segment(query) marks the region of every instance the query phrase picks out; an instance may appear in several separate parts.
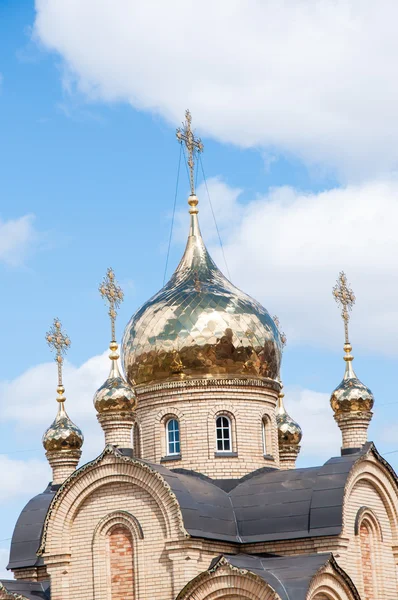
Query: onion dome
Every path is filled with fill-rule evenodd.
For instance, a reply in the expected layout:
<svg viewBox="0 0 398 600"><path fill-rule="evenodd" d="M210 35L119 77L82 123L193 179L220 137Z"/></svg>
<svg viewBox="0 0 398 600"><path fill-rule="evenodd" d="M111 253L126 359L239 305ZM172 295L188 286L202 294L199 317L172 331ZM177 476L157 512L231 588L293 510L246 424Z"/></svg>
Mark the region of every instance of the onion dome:
<svg viewBox="0 0 398 600"><path fill-rule="evenodd" d="M112 342L110 345L111 352L110 356L111 360L111 367L109 375L106 381L96 392L94 398L94 406L99 414L103 414L131 412L136 408L136 396L132 387L128 385L120 373L117 360L119 356L117 352L118 346L116 342Z"/></svg>
<svg viewBox="0 0 398 600"><path fill-rule="evenodd" d="M176 270L168 283L133 315L125 330L122 345L123 367L129 383L143 384L163 380L231 377L248 378L277 378L281 359L281 341L279 332L272 318L263 306L233 285L219 270L207 251L200 232L197 215L198 198L192 194L189 198L191 220L188 240L184 254Z"/></svg>
<svg viewBox="0 0 398 600"><path fill-rule="evenodd" d="M362 383L356 375L352 366L353 357L351 354L352 347L349 343L344 345L346 366L344 377L342 381L333 392L330 400L331 406L335 414L355 412L364 412L371 411L374 403L374 398L371 390Z"/></svg>
<svg viewBox="0 0 398 600"><path fill-rule="evenodd" d="M80 450L83 444L84 438L82 431L73 423L67 414L64 407L64 400L58 399L59 405L57 416L53 422L43 435L42 442L46 452L63 451ZM58 387L58 392L61 397L63 396L64 389L62 385Z"/></svg>
<svg viewBox="0 0 398 600"><path fill-rule="evenodd" d="M336 301L341 308L341 315L343 320L345 333L344 358L346 365L344 377L342 381L332 394L330 402L335 415L353 412L370 412L374 403L374 398L371 390L364 385L357 377L352 366L353 357L351 353L352 347L349 341L349 332L348 328L349 320L349 312L354 304L356 299L354 294L347 282L347 278L344 272L340 272L337 282L333 289L333 295Z"/></svg>
<svg viewBox="0 0 398 600"><path fill-rule="evenodd" d="M278 398L278 402L276 412L276 417L279 447L296 446L300 444L302 437L302 431L300 426L290 417L285 408L283 400L284 396L283 390L283 386L281 383L281 389Z"/></svg>

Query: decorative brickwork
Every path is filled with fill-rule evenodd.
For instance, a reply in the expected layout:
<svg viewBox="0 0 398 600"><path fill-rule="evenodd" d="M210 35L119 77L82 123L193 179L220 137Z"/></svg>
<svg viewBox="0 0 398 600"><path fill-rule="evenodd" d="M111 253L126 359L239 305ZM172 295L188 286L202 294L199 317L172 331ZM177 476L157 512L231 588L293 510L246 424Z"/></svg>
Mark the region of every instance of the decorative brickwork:
<svg viewBox="0 0 398 600"><path fill-rule="evenodd" d="M211 570L201 574L187 585L177 597L177 600L280 600L280 596L258 576L247 571L237 569L228 564L225 559L221 559L214 570Z"/></svg>
<svg viewBox="0 0 398 600"><path fill-rule="evenodd" d="M207 382L199 381L176 382L153 386L142 386L137 389L138 403L136 411L141 433L141 455L143 459L158 463L162 461L169 468L182 468L191 469L217 479L241 477L259 468L267 466L279 467L279 457L275 411L279 386L276 382L265 382L246 380L216 380ZM164 419L168 415L176 416L180 425L181 452L177 460L164 461L166 453L165 446ZM215 420L218 414L226 414L230 417L232 426L232 452L221 455L217 452ZM263 419L268 419L270 424L267 442L267 453L264 457L263 428Z"/></svg>
<svg viewBox="0 0 398 600"><path fill-rule="evenodd" d="M109 553L110 586L111 590L111 600L134 600L135 596L134 592L133 573L133 547L130 533L127 528L117 525L111 531L108 535Z"/></svg>

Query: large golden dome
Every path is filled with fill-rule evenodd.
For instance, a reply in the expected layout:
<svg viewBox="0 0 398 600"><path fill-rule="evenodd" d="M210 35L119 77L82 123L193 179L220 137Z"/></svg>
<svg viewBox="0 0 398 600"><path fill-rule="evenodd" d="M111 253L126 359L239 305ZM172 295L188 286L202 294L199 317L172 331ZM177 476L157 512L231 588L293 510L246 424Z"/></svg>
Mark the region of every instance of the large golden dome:
<svg viewBox="0 0 398 600"><path fill-rule="evenodd" d="M281 341L279 332L273 320L264 307L234 286L220 271L211 258L202 240L197 217L197 198L193 194L189 199L191 219L188 241L182 260L168 283L133 315L125 330L122 346L124 369L130 385L147 383L161 380L234 377L277 378L279 371L281 352Z"/></svg>

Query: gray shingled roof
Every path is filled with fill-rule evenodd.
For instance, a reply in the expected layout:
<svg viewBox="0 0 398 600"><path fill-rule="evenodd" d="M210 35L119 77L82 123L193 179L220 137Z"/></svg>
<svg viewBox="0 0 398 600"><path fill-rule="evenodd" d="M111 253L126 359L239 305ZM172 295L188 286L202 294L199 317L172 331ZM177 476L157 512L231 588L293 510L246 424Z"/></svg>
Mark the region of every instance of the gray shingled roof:
<svg viewBox="0 0 398 600"><path fill-rule="evenodd" d="M36 582L32 582L13 580L0 580L0 591L2 585L9 594L14 594L16 598L21 597L31 600L50 600L50 581Z"/></svg>
<svg viewBox="0 0 398 600"><path fill-rule="evenodd" d="M325 554L316 554L296 556L285 556L281 557L269 556L262 557L244 554L232 555L224 555L231 565L238 568L247 570L259 576L268 584L272 587L282 600L305 600L312 579L321 567L327 564L332 558L331 553ZM211 567L213 569L220 557L213 561Z"/></svg>
<svg viewBox="0 0 398 600"><path fill-rule="evenodd" d="M45 518L47 514L49 506L55 494L56 489L60 486L52 488L50 484L44 492L36 496L29 501L22 511L15 526L12 539L10 553L10 559L7 568L10 569L35 566L42 564L42 559L38 557L36 553L39 547Z"/></svg>
<svg viewBox="0 0 398 600"><path fill-rule="evenodd" d="M170 471L164 467L152 465L165 479L175 494L180 505L186 530L193 536L210 539L244 543L249 543L332 535L339 535L342 527L342 508L345 484L353 465L361 456L374 449L373 444L366 444L359 452L332 458L320 467L285 470L264 468L254 472L237 481L234 487L229 481L227 492L222 489L219 482L196 473L180 470Z"/></svg>
<svg viewBox="0 0 398 600"><path fill-rule="evenodd" d="M237 480L213 480L196 472L177 469L172 471L161 465L144 462L162 475L176 496L180 506L186 530L193 537L240 543L249 543L332 535L339 535L342 527L342 508L345 484L353 466L360 457L371 452L395 475L391 468L380 456L372 444L368 443L358 452L330 459L321 467L286 470L263 468ZM55 490L49 486L44 493L33 498L22 511L15 528L11 545L9 568L27 567L42 564L42 559L36 556L40 543L44 521ZM116 454L124 452L115 450Z"/></svg>

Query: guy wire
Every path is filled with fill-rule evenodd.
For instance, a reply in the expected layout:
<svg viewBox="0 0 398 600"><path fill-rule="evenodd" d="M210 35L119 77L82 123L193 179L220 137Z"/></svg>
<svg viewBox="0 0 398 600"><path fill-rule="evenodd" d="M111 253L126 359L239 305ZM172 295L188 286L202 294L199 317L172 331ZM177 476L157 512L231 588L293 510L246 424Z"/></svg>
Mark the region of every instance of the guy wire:
<svg viewBox="0 0 398 600"><path fill-rule="evenodd" d="M168 246L166 262L165 266L163 282L163 287L165 284L166 278L169 259L173 230L175 217L176 204L178 192L179 180L180 170L182 151L182 145L180 145L180 149L178 165L177 174L175 193L173 209L170 231Z"/></svg>

